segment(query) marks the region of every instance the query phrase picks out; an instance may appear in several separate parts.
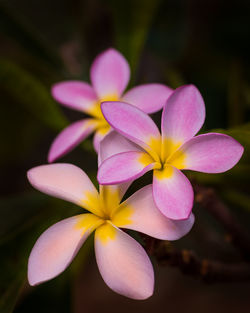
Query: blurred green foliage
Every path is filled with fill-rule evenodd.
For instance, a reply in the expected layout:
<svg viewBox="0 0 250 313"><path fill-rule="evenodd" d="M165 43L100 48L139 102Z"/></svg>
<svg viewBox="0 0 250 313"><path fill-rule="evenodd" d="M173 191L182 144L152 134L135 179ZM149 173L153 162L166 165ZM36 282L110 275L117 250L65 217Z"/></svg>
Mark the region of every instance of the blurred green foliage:
<svg viewBox="0 0 250 313"><path fill-rule="evenodd" d="M21 45L21 47L31 54L34 54L39 60L47 62L51 66L58 68L62 68L63 64L56 54L49 46L42 37L40 32L35 30L32 25L28 23L24 16L20 15L14 10L12 10L2 3L0 5L0 27L5 34Z"/></svg>
<svg viewBox="0 0 250 313"><path fill-rule="evenodd" d="M57 130L60 130L67 125L67 121L59 109L57 104L53 101L49 92L45 87L37 78L33 76L17 65L8 61L9 60L2 59L0 62L0 81L1 87L5 89L15 101L24 107L24 110L28 110L37 119L42 121L46 125Z"/></svg>
<svg viewBox="0 0 250 313"><path fill-rule="evenodd" d="M136 67L138 63L143 47L144 47L151 24L159 6L161 0L141 0L135 1L131 0L127 1L121 1L120 5L117 5L117 1L113 0L109 0L109 6L111 10L114 21L115 40L118 50L122 51L129 63L131 67L132 71L132 75L135 74Z"/></svg>
<svg viewBox="0 0 250 313"><path fill-rule="evenodd" d="M96 54L112 45L123 53L130 63L132 72L132 83L159 82L165 83L175 88L184 83L193 83L197 85L205 99L207 115L204 131L213 129L228 134L241 142L245 149L244 157L234 169L222 174L211 175L196 173L188 173L195 181L215 187L221 195L239 217L243 214L246 226L250 226L249 210L250 164L250 66L249 62L250 46L248 33L250 28L250 5L243 0L236 3L221 1L200 2L196 0L190 1L137 0L122 1L106 0L72 1L62 0L48 1L10 0L0 2L0 74L1 108L0 122L1 146L0 169L1 173L0 220L0 313L43 312L70 312L72 305L72 280L87 261L91 249L91 238L81 251L72 267L57 279L38 288L30 288L27 283L26 272L28 255L36 239L49 226L63 218L79 213L79 209L62 201L51 198L32 190L26 179L26 171L33 166L45 163L49 145L56 134L70 121L83 117L60 107L50 96L50 85L56 81L70 79L87 79L89 67ZM96 172L96 159L93 155L90 139L62 160L74 163L81 167L93 177ZM199 242L200 234L204 235L204 230L198 226L196 233L191 233L186 241L179 241L180 245L187 242L193 248L204 252L204 246ZM203 212L197 210L197 214L202 222L220 235L221 229ZM206 250L206 256L213 255L213 249ZM219 246L217 253L223 249ZM159 114L154 117L159 120Z"/></svg>

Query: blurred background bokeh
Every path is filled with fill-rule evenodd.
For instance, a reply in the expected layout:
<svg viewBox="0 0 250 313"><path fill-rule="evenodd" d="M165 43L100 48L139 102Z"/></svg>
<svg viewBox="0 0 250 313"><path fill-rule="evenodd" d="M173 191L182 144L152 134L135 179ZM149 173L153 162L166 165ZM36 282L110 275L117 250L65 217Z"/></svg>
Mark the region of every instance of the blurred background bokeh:
<svg viewBox="0 0 250 313"><path fill-rule="evenodd" d="M217 175L189 174L191 179L200 184L214 188L242 227L249 232L250 220L250 70L250 2L242 0L234 1L212 0L84 0L0 0L0 79L1 101L0 128L1 141L0 166L0 313L57 312L63 313L128 312L134 313L145 312L211 312L244 313L250 311L250 282L212 283L208 284L195 277L185 275L177 268L159 265L152 256L156 274L155 294L146 301L134 301L115 294L103 282L96 266L91 237L84 246L70 267L56 279L37 287L29 287L26 279L28 255L35 241L44 230L55 222L80 212L79 208L35 191L28 183L25 172L34 166L46 163L49 146L57 133L70 122L80 118L84 115L59 106L50 95L51 85L56 82L71 79L89 81L89 68L96 55L111 46L121 51L130 63L132 74L130 85L152 82L161 82L175 88L183 84L192 83L198 87L204 97L206 105L206 120L203 131L216 130L230 134L245 146L245 154L239 164L228 173ZM227 264L245 262L240 252L230 241L230 236L222 223L218 222L205 208L195 205L196 224L188 236L173 244L175 248L193 250L201 258L219 260ZM80 166L95 180L97 161L90 138L62 160ZM136 182L142 185L145 181Z"/></svg>

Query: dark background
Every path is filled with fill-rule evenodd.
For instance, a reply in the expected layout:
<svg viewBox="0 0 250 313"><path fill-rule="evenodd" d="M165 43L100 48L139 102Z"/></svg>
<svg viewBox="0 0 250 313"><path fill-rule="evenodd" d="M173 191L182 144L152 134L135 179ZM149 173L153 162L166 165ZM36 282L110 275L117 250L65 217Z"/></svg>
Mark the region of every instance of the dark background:
<svg viewBox="0 0 250 313"><path fill-rule="evenodd" d="M250 312L250 283L244 282L206 284L195 277L183 275L178 268L159 266L154 258L156 277L155 294L147 301L134 301L115 294L103 282L98 271L93 254L92 239L88 240L70 267L59 277L38 287L29 287L26 278L27 258L34 243L43 230L55 222L80 212L80 208L37 192L27 182L26 171L34 166L46 163L49 146L57 133L72 121L79 119L82 115L59 106L50 96L50 88L53 83L69 79L89 80L89 68L96 55L111 46L121 51L130 62L132 74L130 86L147 82L161 82L175 88L183 84L192 83L198 87L205 99L207 114L203 131L214 129L230 134L244 145L245 153L240 163L232 170L225 174L215 175L189 174L191 179L214 188L229 207L232 214L249 233L250 219L250 126L249 122L250 108L250 1L194 0L130 0L124 1L106 0L21 0L0 1L0 80L1 102L0 127L1 142L0 166L0 313L53 312L110 312L223 312ZM178 248L194 250L201 258L215 259L228 263L244 261L237 248L232 246L224 226L213 217L203 208L195 205L196 224L190 234L173 245ZM79 165L95 180L97 163L90 138L79 147L61 160Z"/></svg>

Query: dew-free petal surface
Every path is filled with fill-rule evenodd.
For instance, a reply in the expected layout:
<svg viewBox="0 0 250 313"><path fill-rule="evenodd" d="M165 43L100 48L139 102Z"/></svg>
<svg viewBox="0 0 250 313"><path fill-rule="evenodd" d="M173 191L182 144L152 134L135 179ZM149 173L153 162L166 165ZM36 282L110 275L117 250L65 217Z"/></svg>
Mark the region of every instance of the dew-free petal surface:
<svg viewBox="0 0 250 313"><path fill-rule="evenodd" d="M192 209L194 196L193 191L191 184L185 175L180 171L173 166L169 165L163 171L155 170L153 176L153 195L156 205L161 212L167 217L174 220L180 220L185 219L189 217Z"/></svg>
<svg viewBox="0 0 250 313"><path fill-rule="evenodd" d="M113 184L117 184L131 180L137 179L145 173L150 170L154 167L154 161L149 157L147 153L143 152L132 151L130 152L125 152L114 155L104 161L99 167L98 172L97 178L99 183L105 185Z"/></svg>
<svg viewBox="0 0 250 313"><path fill-rule="evenodd" d="M101 128L97 130L96 130L93 140L94 150L95 148L96 153L99 153L100 144L102 140L106 137L111 130L111 128L109 127L104 127L106 128Z"/></svg>
<svg viewBox="0 0 250 313"><path fill-rule="evenodd" d="M63 156L72 150L82 141L92 133L96 127L94 120L90 119L87 119L79 121L73 123L60 132L54 140L51 145L48 156L48 161L49 163L53 162L59 158Z"/></svg>
<svg viewBox="0 0 250 313"><path fill-rule="evenodd" d="M176 240L182 237L188 233L191 229L193 225L194 221L194 216L192 213L188 219L179 221L170 219L163 215L160 211L156 206L153 197L152 189L152 185L147 185L135 193L129 198L121 204L117 211L112 218L112 222L118 227L126 228L138 231L146 234L152 237L164 240Z"/></svg>
<svg viewBox="0 0 250 313"><path fill-rule="evenodd" d="M184 167L182 168L208 173L219 173L224 172L230 169L237 164L241 157L243 153L244 149L240 143L233 138L227 135L215 133L209 133L194 137L187 142L173 155L172 159L176 161L181 157L185 155Z"/></svg>
<svg viewBox="0 0 250 313"><path fill-rule="evenodd" d="M56 164L44 165L33 168L28 171L27 175L28 179L32 186L40 191L55 197L63 199L85 207L85 208L93 212L93 208L89 205L89 201L88 196L90 195L94 198L98 199L99 196L96 189L91 181L87 175L80 168L76 166L71 164L61 163Z"/></svg>
<svg viewBox="0 0 250 313"><path fill-rule="evenodd" d="M28 263L28 278L30 285L35 285L51 279L55 277L65 270L71 262L84 242L90 234L100 222L100 220L92 214L82 214L77 216L71 217L61 221L48 228L39 238L36 242L31 252Z"/></svg>
<svg viewBox="0 0 250 313"><path fill-rule="evenodd" d="M151 84L146 84L137 86L131 89L123 95L121 101L129 103L135 106L143 111L147 113L153 113L159 111L165 105L166 101L173 91L172 89L162 84L153 83Z"/></svg>
<svg viewBox="0 0 250 313"><path fill-rule="evenodd" d="M160 134L158 129L156 125L152 119L144 112L132 105L126 103L120 102L102 102L101 107L102 111L105 118L112 127L119 133L135 143L139 145L146 150L151 150L149 145L152 140L160 140Z"/></svg>
<svg viewBox="0 0 250 313"><path fill-rule="evenodd" d="M130 69L127 61L120 52L116 50L111 48L98 55L94 61L92 65L90 70L90 74L92 85L100 100L111 96L115 96L119 97L123 92L127 85L130 77Z"/></svg>
<svg viewBox="0 0 250 313"><path fill-rule="evenodd" d="M121 135L115 131L111 131L108 135L105 136L100 145L98 156L98 161L99 167L103 161L110 157L119 153L133 151L142 151L141 148ZM110 185L108 186L100 185L100 191L106 193L107 189L109 194L111 190L112 191L111 193L120 195L119 196L119 202L133 181L133 180L116 185Z"/></svg>
<svg viewBox="0 0 250 313"><path fill-rule="evenodd" d="M97 263L101 274L105 282L111 289L120 294L127 297L140 300L148 298L152 295L154 287L154 274L152 265L144 249L140 245L140 244L131 237L122 231L110 225L105 225L98 228L95 235L95 251Z"/></svg>
<svg viewBox="0 0 250 313"><path fill-rule="evenodd" d="M99 154L99 160L100 164L105 160L110 157L116 154L124 152L137 151L143 151L140 147L117 132L113 130L105 137L100 145Z"/></svg>
<svg viewBox="0 0 250 313"><path fill-rule="evenodd" d="M174 91L168 99L162 113L162 132L163 138L172 139L175 143L179 142L183 143L191 138L199 131L202 126L204 122L205 116L205 107L203 99L198 89L193 85L186 85L178 88Z"/></svg>
<svg viewBox="0 0 250 313"><path fill-rule="evenodd" d="M88 113L93 107L97 101L97 98L94 89L88 84L84 82L78 81L66 81L54 84L51 90L53 98L65 106L69 107L69 108Z"/></svg>

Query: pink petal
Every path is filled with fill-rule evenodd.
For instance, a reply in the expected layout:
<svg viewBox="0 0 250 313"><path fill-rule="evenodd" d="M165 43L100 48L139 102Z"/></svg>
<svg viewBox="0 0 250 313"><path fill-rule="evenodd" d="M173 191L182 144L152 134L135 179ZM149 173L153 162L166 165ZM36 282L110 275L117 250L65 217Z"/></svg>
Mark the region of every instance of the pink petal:
<svg viewBox="0 0 250 313"><path fill-rule="evenodd" d="M96 127L96 122L95 124L94 120L88 119L87 119L75 122L67 127L61 132L59 133L52 143L52 144L49 151L48 158L48 162L50 163L63 156L72 150L82 141L93 132Z"/></svg>
<svg viewBox="0 0 250 313"><path fill-rule="evenodd" d="M98 169L98 173L97 178L99 183L103 185L117 184L131 180L135 180L154 167L153 160L148 157L147 153L141 152L137 152L134 151L130 152L125 152L117 154L105 160Z"/></svg>
<svg viewBox="0 0 250 313"><path fill-rule="evenodd" d="M185 155L185 159L183 168L207 173L219 173L224 172L230 169L237 164L241 157L243 153L244 149L240 143L231 137L227 135L214 133L207 133L209 134L200 135L195 137L191 139L187 142L172 156L172 159L175 163L181 155Z"/></svg>
<svg viewBox="0 0 250 313"><path fill-rule="evenodd" d="M32 186L40 191L49 195L69 201L84 207L89 210L93 212L93 208L89 207L88 202L87 196L91 194L93 197L98 198L99 196L96 189L93 184L85 173L78 167L74 165L70 164L59 163L57 164L43 165L30 169L27 174L28 179Z"/></svg>
<svg viewBox="0 0 250 313"><path fill-rule="evenodd" d="M110 157L116 154L124 152L135 151L142 151L142 149L131 141L127 139L126 138L115 131L111 131L103 140L101 143L99 151L99 160L100 164L105 160Z"/></svg>
<svg viewBox="0 0 250 313"><path fill-rule="evenodd" d="M64 271L72 261L82 245L92 231L100 224L100 220L92 214L84 214L72 217L71 217L61 221L48 228L39 238L36 242L31 252L28 263L28 279L31 286L36 285L51 279L55 277Z"/></svg>
<svg viewBox="0 0 250 313"><path fill-rule="evenodd" d="M100 144L103 139L108 135L111 130L111 128L110 127L106 127L104 128L98 129L95 133L93 141L94 147L97 154L99 151Z"/></svg>
<svg viewBox="0 0 250 313"><path fill-rule="evenodd" d="M131 183L126 182L126 183L121 184L117 185L99 185L99 190L100 198L102 201L103 206L104 204L106 214L110 216L114 210L118 207L124 194Z"/></svg>
<svg viewBox="0 0 250 313"><path fill-rule="evenodd" d="M191 185L189 181L184 174L173 166L167 166L163 171L155 170L153 177L153 195L156 205L161 212L167 217L174 220L178 220L187 219L190 215L192 209L193 203L193 190Z"/></svg>
<svg viewBox="0 0 250 313"><path fill-rule="evenodd" d="M149 236L164 240L176 240L182 237L188 233L191 229L193 225L194 221L194 216L192 215L187 219L178 221L172 220L168 218L160 212L156 206L153 198L152 189L152 185L147 185L135 193L118 207L117 211L112 218L112 222L118 227L126 228L138 231L149 235Z"/></svg>
<svg viewBox="0 0 250 313"><path fill-rule="evenodd" d="M202 126L204 122L205 116L205 107L203 99L200 93L197 88L193 85L188 85L177 88L168 99L163 111L162 116L162 134L164 138L171 139L176 143L183 143L193 137L199 130Z"/></svg>
<svg viewBox="0 0 250 313"><path fill-rule="evenodd" d="M166 101L173 91L172 89L164 85L160 84L152 83L154 84L146 84L137 86L131 89L123 95L122 100L123 101L131 104L135 106L143 111L147 113L153 113L159 111L165 105Z"/></svg>
<svg viewBox="0 0 250 313"><path fill-rule="evenodd" d="M93 88L88 84L84 82L76 81L67 81L61 82L53 85L52 90L52 94L55 100L68 107L76 110L83 111L88 113L93 107L96 103L98 101L95 93Z"/></svg>
<svg viewBox="0 0 250 313"><path fill-rule="evenodd" d="M128 235L120 230L115 228L110 225L104 225L97 229L95 237L95 250L97 263L101 274L105 282L111 289L120 294L127 297L140 300L148 298L153 294L154 284L154 274L152 265L144 249L140 246L138 242ZM108 232L112 232L112 238L106 238ZM107 229L112 227L113 230Z"/></svg>
<svg viewBox="0 0 250 313"><path fill-rule="evenodd" d="M141 148L132 142L128 140L115 131L111 131L101 142L98 156L98 160L99 166L105 160L110 157L119 153L133 151L142 151ZM113 187L112 188L113 192L113 194L115 189L116 189L120 196L120 200L121 200L123 196L133 181L134 180L131 180L118 185L103 186L99 186L105 189Z"/></svg>
<svg viewBox="0 0 250 313"><path fill-rule="evenodd" d="M105 118L112 127L118 132L130 140L147 150L150 150L150 144L152 140L160 140L160 135L159 131L157 127L151 118L145 113L139 109L132 105L126 103L120 102L102 102L101 107L102 111Z"/></svg>
<svg viewBox="0 0 250 313"><path fill-rule="evenodd" d="M108 49L96 57L91 67L90 73L91 79L92 84L100 100L109 97L115 97L115 95L118 99L123 92L127 85L130 77L130 71L128 63L121 53L114 49Z"/></svg>

